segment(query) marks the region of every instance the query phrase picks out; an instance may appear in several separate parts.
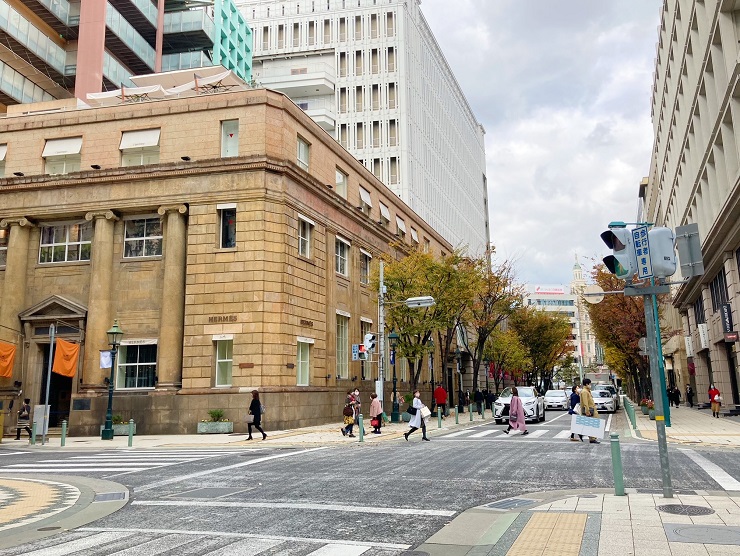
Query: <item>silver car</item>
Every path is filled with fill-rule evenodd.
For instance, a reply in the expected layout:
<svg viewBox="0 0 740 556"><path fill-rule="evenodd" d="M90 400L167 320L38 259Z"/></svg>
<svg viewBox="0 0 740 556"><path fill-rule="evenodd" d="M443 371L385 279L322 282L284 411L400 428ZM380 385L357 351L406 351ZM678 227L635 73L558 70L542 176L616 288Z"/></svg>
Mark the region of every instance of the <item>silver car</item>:
<svg viewBox="0 0 740 556"><path fill-rule="evenodd" d="M616 404L611 392L605 389L600 389L592 391L592 394L597 411L603 412L614 413L616 410Z"/></svg>
<svg viewBox="0 0 740 556"><path fill-rule="evenodd" d="M599 385L598 388L607 390L611 392L612 396L615 401L615 408L618 410L620 407L620 397L616 387L612 385Z"/></svg>
<svg viewBox="0 0 740 556"><path fill-rule="evenodd" d="M569 396L562 390L549 390L545 393L544 402L546 409L558 409L567 410L570 406Z"/></svg>
<svg viewBox="0 0 740 556"><path fill-rule="evenodd" d="M533 387L517 387L518 393L523 405L525 416L525 421L545 421L545 406L544 397ZM512 393L511 388L506 387L494 403L494 416L496 424L501 424L505 418L508 422Z"/></svg>

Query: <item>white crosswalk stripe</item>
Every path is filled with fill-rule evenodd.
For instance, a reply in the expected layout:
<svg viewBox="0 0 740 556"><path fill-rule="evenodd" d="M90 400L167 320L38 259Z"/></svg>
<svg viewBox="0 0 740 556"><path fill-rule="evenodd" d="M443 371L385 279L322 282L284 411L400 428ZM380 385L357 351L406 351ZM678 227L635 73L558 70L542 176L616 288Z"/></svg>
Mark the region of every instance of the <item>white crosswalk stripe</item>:
<svg viewBox="0 0 740 556"><path fill-rule="evenodd" d="M559 439L570 438L571 433L570 430L565 430L561 431L552 438Z"/></svg>
<svg viewBox="0 0 740 556"><path fill-rule="evenodd" d="M470 435L469 438L479 438L494 434L502 434L502 431L494 429L488 429L490 430L485 430L481 432Z"/></svg>
<svg viewBox="0 0 740 556"><path fill-rule="evenodd" d="M462 441L472 441L476 440L489 441L507 441L511 439L518 439L523 435L519 432L513 431L508 435L504 434L505 429L499 428L489 428L474 427L467 429L453 432L440 437L441 440L452 439ZM570 439L570 429L565 430L553 428L540 428L528 427L528 433L523 439L558 440Z"/></svg>
<svg viewBox="0 0 740 556"><path fill-rule="evenodd" d="M538 430L533 430L529 432L529 437L532 438L536 438L544 436L544 435L548 434L549 430L545 429L540 429Z"/></svg>

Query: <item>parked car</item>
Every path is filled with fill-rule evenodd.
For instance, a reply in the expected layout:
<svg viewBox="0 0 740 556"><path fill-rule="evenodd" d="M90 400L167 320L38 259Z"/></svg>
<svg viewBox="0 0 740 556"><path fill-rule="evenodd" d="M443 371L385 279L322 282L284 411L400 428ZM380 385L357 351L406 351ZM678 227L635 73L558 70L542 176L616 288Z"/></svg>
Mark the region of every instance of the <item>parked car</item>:
<svg viewBox="0 0 740 556"><path fill-rule="evenodd" d="M618 410L620 407L620 397L616 387L610 384L608 385L597 385L597 388L606 390L610 391L615 402L615 408Z"/></svg>
<svg viewBox="0 0 740 556"><path fill-rule="evenodd" d="M544 401L546 409L561 409L565 410L569 409L570 403L569 397L564 390L548 390L544 396Z"/></svg>
<svg viewBox="0 0 740 556"><path fill-rule="evenodd" d="M592 391L592 393L597 411L613 413L616 411L616 403L610 391L605 389L600 389Z"/></svg>
<svg viewBox="0 0 740 556"><path fill-rule="evenodd" d="M519 397L521 398L523 404L526 421L545 421L545 406L544 397L533 387L517 387ZM496 424L501 424L504 419L508 421L512 393L511 388L506 387L502 392L494 404L494 416Z"/></svg>

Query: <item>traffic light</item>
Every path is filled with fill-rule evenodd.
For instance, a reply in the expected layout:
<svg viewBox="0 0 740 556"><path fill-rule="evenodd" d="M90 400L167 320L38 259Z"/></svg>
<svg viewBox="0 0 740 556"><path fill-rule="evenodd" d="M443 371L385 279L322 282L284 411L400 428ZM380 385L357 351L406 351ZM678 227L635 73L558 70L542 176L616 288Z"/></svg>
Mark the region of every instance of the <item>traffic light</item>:
<svg viewBox="0 0 740 556"><path fill-rule="evenodd" d="M367 360L368 358L368 353L365 344L361 344L358 346L359 350L359 359L362 360Z"/></svg>
<svg viewBox="0 0 740 556"><path fill-rule="evenodd" d="M664 227L655 227L648 232L651 263L654 276L663 278L671 276L677 271L677 263L675 249L675 234L670 228Z"/></svg>
<svg viewBox="0 0 740 556"><path fill-rule="evenodd" d="M637 261L633 243L631 231L624 228L614 228L603 232L600 236L604 242L614 253L604 258L603 261L607 268L620 279L629 280L633 277L637 270Z"/></svg>
<svg viewBox="0 0 740 556"><path fill-rule="evenodd" d="M375 334L367 333L364 337L363 346L365 349L366 353L370 353L375 350L376 342L376 338Z"/></svg>

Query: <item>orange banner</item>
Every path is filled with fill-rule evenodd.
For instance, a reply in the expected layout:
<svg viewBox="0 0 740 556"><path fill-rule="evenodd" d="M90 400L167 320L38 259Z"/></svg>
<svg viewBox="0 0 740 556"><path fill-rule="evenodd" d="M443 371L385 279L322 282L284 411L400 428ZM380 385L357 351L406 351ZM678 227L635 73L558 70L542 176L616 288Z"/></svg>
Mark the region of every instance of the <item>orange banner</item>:
<svg viewBox="0 0 740 556"><path fill-rule="evenodd" d="M80 345L57 338L52 372L68 377L72 377L76 374Z"/></svg>
<svg viewBox="0 0 740 556"><path fill-rule="evenodd" d="M4 342L0 342L0 377L5 378L11 378L12 376L14 361L16 350L16 346Z"/></svg>

